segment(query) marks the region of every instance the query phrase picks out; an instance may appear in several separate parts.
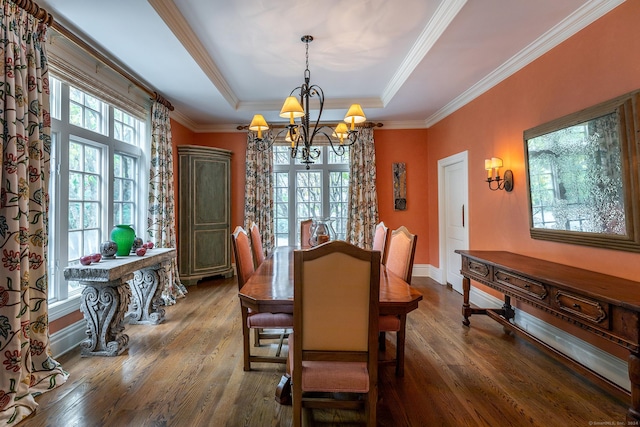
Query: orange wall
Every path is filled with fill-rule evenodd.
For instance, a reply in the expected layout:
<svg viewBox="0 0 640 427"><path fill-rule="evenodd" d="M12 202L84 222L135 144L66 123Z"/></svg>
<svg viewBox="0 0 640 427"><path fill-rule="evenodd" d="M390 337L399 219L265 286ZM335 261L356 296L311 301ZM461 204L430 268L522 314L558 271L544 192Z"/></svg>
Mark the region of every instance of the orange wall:
<svg viewBox="0 0 640 427"><path fill-rule="evenodd" d="M374 130L374 136L376 152L376 179L379 213L380 219L392 230L404 225L413 233L418 235L415 259L415 264L427 264L429 260L429 200L427 196L428 180L428 158L427 129L411 130L387 130L383 128ZM407 177L407 209L403 211L395 211L393 197L392 163L405 162Z"/></svg>
<svg viewBox="0 0 640 427"><path fill-rule="evenodd" d="M430 164L428 180L430 205L429 218L429 264L438 265L438 236L437 211L437 160L465 150L469 150L469 214L470 248L484 250L506 250L560 263L614 275L637 281L640 254L530 239L528 205L524 161L523 131L551 120L640 88L640 57L635 53L640 51L640 26L636 23L640 12L640 2L634 1L623 4L484 94L429 129L428 158ZM505 168L513 169L515 186L512 194L501 191L490 191L487 186L483 160L491 156L503 157ZM584 333L574 330L575 335L616 353L620 352ZM556 323L555 319L549 319L542 315L545 320Z"/></svg>
<svg viewBox="0 0 640 427"><path fill-rule="evenodd" d="M470 247L474 249L501 249L636 280L640 254L530 239L526 181L525 177L523 131L540 124L615 97L640 87L640 57L633 53L640 51L640 28L637 24L637 18L640 14L640 2L626 2L489 91L429 129L429 160L431 165L429 179L429 197L433 205L437 205L437 186L436 167L438 159L469 149L469 203ZM513 170L515 183L514 192L488 191L483 159L494 156L503 157L505 167ZM438 244L437 221L430 221L430 264L438 264Z"/></svg>

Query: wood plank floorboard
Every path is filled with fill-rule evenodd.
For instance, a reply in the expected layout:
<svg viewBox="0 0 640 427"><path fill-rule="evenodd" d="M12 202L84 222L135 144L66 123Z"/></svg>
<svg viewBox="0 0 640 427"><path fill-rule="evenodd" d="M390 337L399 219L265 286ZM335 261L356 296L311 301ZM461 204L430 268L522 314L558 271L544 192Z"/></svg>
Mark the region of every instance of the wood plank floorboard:
<svg viewBox="0 0 640 427"><path fill-rule="evenodd" d="M126 332L129 336L129 350L119 357L82 358L78 347L57 359L70 374L68 382L61 387L37 397L38 411L19 425L62 427L122 426L148 427L183 426L291 426L291 407L275 403L274 393L285 365L255 364L251 372L243 372L240 313L236 279L210 279L190 288L187 297L166 308L166 321L158 326L126 325ZM380 367L378 426L561 426L624 425L627 403L571 370L522 338L505 333L501 325L484 316L473 316L470 329L461 324L462 295L427 278L414 278L413 285L425 295L418 309L408 315L407 325L405 378L396 378L392 366ZM311 426L359 425L361 414L345 411L314 411L308 415ZM258 348L252 347L252 352L274 355L277 343L273 341ZM388 334L386 356L395 354L395 336Z"/></svg>

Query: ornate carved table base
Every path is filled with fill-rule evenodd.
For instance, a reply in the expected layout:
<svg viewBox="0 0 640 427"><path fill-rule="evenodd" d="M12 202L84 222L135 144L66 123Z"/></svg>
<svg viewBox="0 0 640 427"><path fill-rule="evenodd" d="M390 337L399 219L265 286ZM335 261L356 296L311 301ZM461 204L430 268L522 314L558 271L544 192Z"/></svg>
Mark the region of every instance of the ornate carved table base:
<svg viewBox="0 0 640 427"><path fill-rule="evenodd" d="M81 282L85 287L82 293L81 309L87 324L86 334L88 338L81 342L81 356L117 356L128 348L129 336L123 333L124 329L123 322L126 308L129 304L130 296L129 288L124 278L111 282Z"/></svg>
<svg viewBox="0 0 640 427"><path fill-rule="evenodd" d="M130 284L132 296L132 300L126 315L127 323L134 324L150 324L155 325L164 321L165 311L161 306L161 296L166 277L166 273L165 268L160 264L139 270L134 273L134 277Z"/></svg>
<svg viewBox="0 0 640 427"><path fill-rule="evenodd" d="M81 343L81 356L116 356L122 354L128 347L129 337L123 333L125 316L132 323L153 325L161 323L164 319L165 311L160 306L161 293L166 279L164 265L169 263L177 255L174 248L155 248L145 256L128 256L102 260L87 266L75 265L66 268L64 272L65 279L79 281L85 288L82 294L81 310L87 323L86 333L88 338Z"/></svg>

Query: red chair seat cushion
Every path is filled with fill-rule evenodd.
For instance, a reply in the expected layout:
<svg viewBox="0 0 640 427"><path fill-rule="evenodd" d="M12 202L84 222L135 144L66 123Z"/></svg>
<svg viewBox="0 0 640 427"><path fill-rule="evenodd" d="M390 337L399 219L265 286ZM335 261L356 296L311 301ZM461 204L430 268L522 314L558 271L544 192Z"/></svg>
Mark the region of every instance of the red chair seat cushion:
<svg viewBox="0 0 640 427"><path fill-rule="evenodd" d="M303 361L302 366L302 391L330 392L357 393L367 393L369 389L369 379L366 362L344 362L322 361ZM287 368L287 373L292 376L293 360L293 344L294 340L293 335L289 335L288 343L289 349Z"/></svg>
<svg viewBox="0 0 640 427"><path fill-rule="evenodd" d="M401 325L400 320L397 316L393 315L381 315L379 318L379 330L382 332L396 332L400 330Z"/></svg>
<svg viewBox="0 0 640 427"><path fill-rule="evenodd" d="M255 313L249 315L247 319L247 326L250 328L293 328L293 315L284 313Z"/></svg>

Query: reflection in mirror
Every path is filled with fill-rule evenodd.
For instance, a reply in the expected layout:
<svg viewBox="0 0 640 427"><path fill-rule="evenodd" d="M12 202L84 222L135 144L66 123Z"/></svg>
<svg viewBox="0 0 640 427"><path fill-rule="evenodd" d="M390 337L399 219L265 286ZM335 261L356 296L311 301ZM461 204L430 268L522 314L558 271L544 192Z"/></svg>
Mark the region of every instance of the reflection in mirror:
<svg viewBox="0 0 640 427"><path fill-rule="evenodd" d="M624 218L624 198L621 171L621 150L619 141L617 111L609 114L572 126L532 138L527 141L533 227L540 228L620 235L626 235L626 228Z"/></svg>
<svg viewBox="0 0 640 427"><path fill-rule="evenodd" d="M640 100L640 91L636 91L525 131L524 135L530 215L530 233L532 238L622 250L640 252L640 135L636 127L640 120L638 104Z"/></svg>

